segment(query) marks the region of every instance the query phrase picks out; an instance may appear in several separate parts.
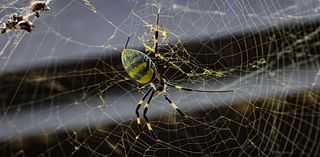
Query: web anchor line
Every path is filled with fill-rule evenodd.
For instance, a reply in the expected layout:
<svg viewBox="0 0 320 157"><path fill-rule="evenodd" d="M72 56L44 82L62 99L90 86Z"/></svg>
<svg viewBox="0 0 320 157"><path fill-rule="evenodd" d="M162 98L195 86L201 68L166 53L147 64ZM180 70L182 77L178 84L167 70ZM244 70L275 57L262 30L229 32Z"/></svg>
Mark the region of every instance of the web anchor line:
<svg viewBox="0 0 320 157"><path fill-rule="evenodd" d="M230 89L232 90L204 90L196 89L188 88L172 84L173 83L167 83L168 86L181 90L190 91L200 92L219 93L234 92L234 90Z"/></svg>

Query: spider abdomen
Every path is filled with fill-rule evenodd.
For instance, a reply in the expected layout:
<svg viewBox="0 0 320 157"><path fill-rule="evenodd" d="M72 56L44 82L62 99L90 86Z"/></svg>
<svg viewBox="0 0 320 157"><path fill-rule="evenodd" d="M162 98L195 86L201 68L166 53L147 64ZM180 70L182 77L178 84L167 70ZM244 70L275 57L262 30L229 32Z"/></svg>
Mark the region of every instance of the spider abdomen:
<svg viewBox="0 0 320 157"><path fill-rule="evenodd" d="M121 54L122 62L123 65L125 70L131 78L135 80L139 83L141 84L145 84L149 83L154 79L156 72L156 68L154 63L153 62L150 57L149 57L145 54L137 50L131 49L124 49Z"/></svg>

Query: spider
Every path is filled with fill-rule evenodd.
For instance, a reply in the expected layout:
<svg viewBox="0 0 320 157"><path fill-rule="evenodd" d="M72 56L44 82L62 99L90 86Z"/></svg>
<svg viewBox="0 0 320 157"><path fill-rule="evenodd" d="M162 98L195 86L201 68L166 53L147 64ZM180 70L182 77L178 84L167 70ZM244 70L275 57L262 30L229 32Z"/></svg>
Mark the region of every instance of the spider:
<svg viewBox="0 0 320 157"><path fill-rule="evenodd" d="M125 70L130 77L141 85L148 86L150 87L140 100L137 105L135 112L137 117L136 121L137 121L138 128L140 132L143 132L139 110L142 105L144 104L143 117L146 122L147 127L152 136L155 140L159 141L159 140L154 132L150 122L147 116L147 114L151 101L155 94L163 96L165 99L171 106L177 112L182 116L186 118L189 117L185 113L180 110L176 104L167 96L168 87L177 88L175 89L181 90L199 92L231 92L234 90L225 90L221 91L209 90L202 90L187 88L175 85L168 82L163 76L159 67L160 54L158 49L159 39L158 41L159 31L159 20L160 8L158 11L156 18L156 25L154 33L154 50L153 50L155 57L155 62L146 54L140 51L133 49L128 49L127 46L130 39L130 35L127 40L124 48L121 53L122 64ZM150 97L145 101L148 95ZM139 136L135 137L138 138Z"/></svg>

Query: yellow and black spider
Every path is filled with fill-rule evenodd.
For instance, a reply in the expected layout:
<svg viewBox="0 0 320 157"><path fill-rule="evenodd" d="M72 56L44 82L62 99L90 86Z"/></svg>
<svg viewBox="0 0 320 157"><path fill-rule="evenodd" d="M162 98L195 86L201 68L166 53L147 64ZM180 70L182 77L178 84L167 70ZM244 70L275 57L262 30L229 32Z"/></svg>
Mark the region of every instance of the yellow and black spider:
<svg viewBox="0 0 320 157"><path fill-rule="evenodd" d="M232 92L233 90L216 91L212 90L204 90L192 89L179 86L170 83L163 77L160 69L159 68L159 63L160 55L158 49L159 39L158 41L159 31L159 16L160 10L158 10L156 21L156 25L154 35L154 53L156 62L154 63L150 57L142 52L134 49L128 49L127 47L130 37L128 37L127 41L123 50L122 49L121 57L123 66L128 75L137 82L142 85L148 85L150 86L148 90L139 101L135 111L137 116L137 122L139 131L142 132L141 119L139 114L139 110L142 105L144 106L143 116L147 124L147 127L152 136L155 140L159 140L158 139L154 132L146 114L148 110L150 102L155 94L164 96L165 100L167 100L173 109L175 109L181 116L187 117L187 115L180 110L174 102L170 100L167 94L168 87L172 87L181 90L200 92ZM150 95L146 103L145 100L148 95Z"/></svg>

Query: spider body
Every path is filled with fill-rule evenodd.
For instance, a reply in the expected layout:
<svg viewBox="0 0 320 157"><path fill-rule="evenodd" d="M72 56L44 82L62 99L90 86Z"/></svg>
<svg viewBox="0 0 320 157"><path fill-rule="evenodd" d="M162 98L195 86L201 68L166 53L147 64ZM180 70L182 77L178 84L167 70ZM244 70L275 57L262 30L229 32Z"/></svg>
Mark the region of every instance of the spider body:
<svg viewBox="0 0 320 157"><path fill-rule="evenodd" d="M121 54L122 63L126 72L127 72L130 77L136 81L141 84L145 84L149 83L153 81L156 75L157 70L155 65L151 58L145 54L137 50L131 49L123 49L122 53Z"/></svg>

